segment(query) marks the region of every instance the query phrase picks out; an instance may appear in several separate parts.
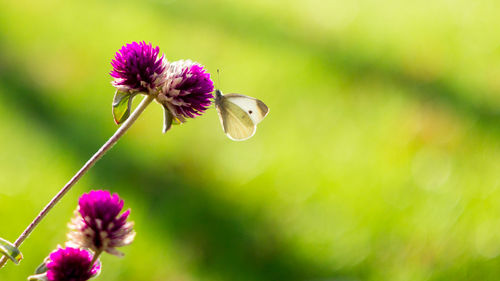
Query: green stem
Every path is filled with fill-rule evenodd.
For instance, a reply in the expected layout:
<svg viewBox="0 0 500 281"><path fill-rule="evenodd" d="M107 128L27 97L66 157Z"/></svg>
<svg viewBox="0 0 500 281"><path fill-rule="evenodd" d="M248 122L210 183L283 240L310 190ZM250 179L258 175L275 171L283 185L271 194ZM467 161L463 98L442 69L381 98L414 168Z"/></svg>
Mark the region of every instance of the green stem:
<svg viewBox="0 0 500 281"><path fill-rule="evenodd" d="M127 120L121 125L115 133L83 166L70 180L53 198L23 232L17 239L14 244L18 248L49 212L84 174L119 140L138 118L148 105L154 100L154 96L148 94L137 107ZM6 263L7 259L4 255L0 260L0 269Z"/></svg>
<svg viewBox="0 0 500 281"><path fill-rule="evenodd" d="M94 255L92 260L90 264L90 268L91 270L94 264L98 259L100 255L103 252L101 251L97 251Z"/></svg>

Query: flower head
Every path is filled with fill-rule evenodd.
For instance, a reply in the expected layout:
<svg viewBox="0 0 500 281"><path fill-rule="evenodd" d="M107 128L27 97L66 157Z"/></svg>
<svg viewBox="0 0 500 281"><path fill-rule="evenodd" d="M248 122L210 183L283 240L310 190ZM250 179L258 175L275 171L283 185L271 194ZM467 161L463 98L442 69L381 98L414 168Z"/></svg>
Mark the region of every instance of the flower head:
<svg viewBox="0 0 500 281"><path fill-rule="evenodd" d="M60 248L51 253L46 264L47 269L46 276L49 281L85 281L98 274L100 269L100 262L95 262L92 266L92 256L89 251L82 249L68 247L66 248Z"/></svg>
<svg viewBox="0 0 500 281"><path fill-rule="evenodd" d="M83 247L92 249L95 253L104 251L119 256L123 255L115 248L130 244L133 240L135 235L132 222L126 222L131 210L126 211L120 215L124 202L116 193L112 195L109 191L97 190L82 195L79 200L79 206L75 212L75 216L69 224L71 230L68 236L71 243Z"/></svg>
<svg viewBox="0 0 500 281"><path fill-rule="evenodd" d="M166 64L166 75L165 82L160 90L156 99L160 103L168 110L177 121L181 123L185 121L185 118L193 118L203 113L211 104L211 100L213 97L212 92L214 88L212 80L210 78L210 74L205 71L202 65L193 62L189 60L182 60Z"/></svg>
<svg viewBox="0 0 500 281"><path fill-rule="evenodd" d="M157 46L153 48L151 43L147 44L143 41L141 43L133 42L122 47L115 55L115 57L111 62L113 69L109 74L115 79L112 83L114 87L123 92L144 92L146 95L162 84L165 68L164 56L159 57L159 47Z"/></svg>

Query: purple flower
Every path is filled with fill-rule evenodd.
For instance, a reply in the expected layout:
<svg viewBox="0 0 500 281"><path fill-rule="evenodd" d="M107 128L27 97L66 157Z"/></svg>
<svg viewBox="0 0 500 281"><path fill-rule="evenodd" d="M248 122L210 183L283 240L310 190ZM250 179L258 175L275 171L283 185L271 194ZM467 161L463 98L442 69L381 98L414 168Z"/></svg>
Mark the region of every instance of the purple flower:
<svg viewBox="0 0 500 281"><path fill-rule="evenodd" d="M115 58L111 62L113 69L109 74L115 79L112 83L119 91L132 93L133 92L141 92L148 94L153 91L162 84L165 68L164 56L159 57L159 47L152 48L151 43L147 44L144 41L140 42L133 42L124 46L115 54Z"/></svg>
<svg viewBox="0 0 500 281"><path fill-rule="evenodd" d="M47 271L46 276L49 281L86 281L98 274L100 270L100 262L95 262L92 266L91 262L93 257L89 251L82 249L68 247L66 248L60 248L51 253L46 264Z"/></svg>
<svg viewBox="0 0 500 281"><path fill-rule="evenodd" d="M212 80L210 78L210 74L205 71L202 65L193 62L189 60L182 60L166 64L166 78L165 82L160 90L156 99L172 116L177 122L181 123L185 122L185 118L193 118L203 113L211 104L211 100L213 97L212 92L214 88Z"/></svg>
<svg viewBox="0 0 500 281"><path fill-rule="evenodd" d="M71 230L68 236L71 243L85 248L89 248L98 253L104 251L119 256L124 255L115 248L130 244L133 240L135 235L132 222L126 222L131 210L126 211L120 215L124 202L116 193L112 194L109 191L97 190L82 195L79 200L79 206L75 212L75 216L71 221L69 225Z"/></svg>

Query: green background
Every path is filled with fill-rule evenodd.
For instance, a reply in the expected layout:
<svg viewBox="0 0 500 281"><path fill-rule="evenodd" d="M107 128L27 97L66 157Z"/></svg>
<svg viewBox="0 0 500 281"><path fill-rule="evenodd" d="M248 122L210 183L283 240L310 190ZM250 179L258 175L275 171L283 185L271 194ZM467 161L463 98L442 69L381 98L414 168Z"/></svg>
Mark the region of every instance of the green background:
<svg viewBox="0 0 500 281"><path fill-rule="evenodd" d="M91 189L106 189L119 193L131 210L137 234L134 244L123 248L125 258L103 255L103 271L98 280L152 280L156 281L227 280L315 281L394 280L498 280L500 276L500 71L500 3L496 1L299 0L129 1L0 0L0 236L13 241L48 201L116 129L110 112L114 90L110 83L110 61L122 44L143 40L158 45L169 60L190 59L203 63L211 74L221 68L219 87L225 92L236 92L263 99L271 110L253 138L244 142L232 142L223 134L214 108L162 135L162 112L159 104L152 104L127 134L63 199L21 247L25 258L18 267L11 263L0 271L0 280L24 280L57 245L65 242L66 226L81 194Z"/></svg>

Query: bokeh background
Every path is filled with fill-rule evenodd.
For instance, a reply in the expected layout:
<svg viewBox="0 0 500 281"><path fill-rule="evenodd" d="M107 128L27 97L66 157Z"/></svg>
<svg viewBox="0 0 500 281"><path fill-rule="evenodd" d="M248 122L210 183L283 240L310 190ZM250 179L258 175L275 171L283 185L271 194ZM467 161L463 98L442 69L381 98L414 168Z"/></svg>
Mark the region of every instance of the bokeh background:
<svg viewBox="0 0 500 281"><path fill-rule="evenodd" d="M192 281L279 280L329 281L338 280L499 280L500 276L500 38L500 1L335 0L171 1L159 0L129 1L0 0L0 236L13 241L47 202L116 129L110 112L114 90L110 84L110 59L123 44L142 40L158 45L169 60L190 58L204 64L212 74L221 69L219 87L225 92L236 92L257 97L269 104L270 112L251 140L233 143L223 134L215 110L161 135L162 113L158 104L150 106L124 138L77 184L20 248L26 257L18 267L11 263L0 271L0 280L25 280L49 252L65 241L66 228L81 193L98 188L120 193L136 222L137 238L131 246L124 248L125 258L103 255L103 271L98 280Z"/></svg>

